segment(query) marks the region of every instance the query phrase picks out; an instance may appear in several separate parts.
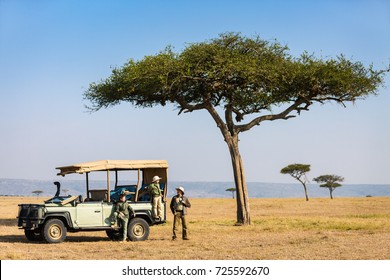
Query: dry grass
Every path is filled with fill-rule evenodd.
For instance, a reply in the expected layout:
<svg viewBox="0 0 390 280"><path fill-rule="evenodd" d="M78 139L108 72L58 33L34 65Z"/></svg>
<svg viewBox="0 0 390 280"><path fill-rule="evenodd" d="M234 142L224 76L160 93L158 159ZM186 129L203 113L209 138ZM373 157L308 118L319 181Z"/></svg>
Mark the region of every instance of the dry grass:
<svg viewBox="0 0 390 280"><path fill-rule="evenodd" d="M390 197L318 199L311 199L308 203L302 199L251 199L251 208L252 226L235 226L235 201L231 199L191 199L192 207L189 213L189 241L171 241L172 215L170 215L167 224L152 227L149 241L120 243L110 241L103 232L91 232L69 233L65 242L60 244L31 243L27 241L22 230L17 229L17 203L34 203L44 200L35 198L22 198L0 197L0 260L17 259L60 260L74 259L78 260L91 259L109 260L114 259L194 259L218 260L225 259L266 259L273 260L290 259L303 260L322 259L341 260L348 259L355 260L360 259L381 260L390 259Z"/></svg>

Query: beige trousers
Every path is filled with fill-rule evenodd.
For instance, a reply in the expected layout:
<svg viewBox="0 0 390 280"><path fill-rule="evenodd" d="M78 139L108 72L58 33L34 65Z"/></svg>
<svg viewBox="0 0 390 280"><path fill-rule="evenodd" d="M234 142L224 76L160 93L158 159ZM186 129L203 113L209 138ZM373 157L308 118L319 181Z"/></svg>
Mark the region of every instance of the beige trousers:
<svg viewBox="0 0 390 280"><path fill-rule="evenodd" d="M153 213L154 218L158 218L162 219L163 218L162 213L162 201L161 196L156 196L158 197L153 197L152 203L152 207Z"/></svg>

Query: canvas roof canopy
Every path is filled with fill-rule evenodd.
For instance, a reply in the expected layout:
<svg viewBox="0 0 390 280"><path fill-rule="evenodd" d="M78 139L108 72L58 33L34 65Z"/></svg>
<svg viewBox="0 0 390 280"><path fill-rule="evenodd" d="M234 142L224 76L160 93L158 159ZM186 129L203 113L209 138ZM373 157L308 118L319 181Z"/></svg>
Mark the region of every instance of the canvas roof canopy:
<svg viewBox="0 0 390 280"><path fill-rule="evenodd" d="M76 173L80 174L93 171L119 170L132 170L154 168L168 168L168 164L166 160L100 160L98 161L94 161L76 164L68 166L59 167L55 167L61 171L56 175L66 176L64 175Z"/></svg>

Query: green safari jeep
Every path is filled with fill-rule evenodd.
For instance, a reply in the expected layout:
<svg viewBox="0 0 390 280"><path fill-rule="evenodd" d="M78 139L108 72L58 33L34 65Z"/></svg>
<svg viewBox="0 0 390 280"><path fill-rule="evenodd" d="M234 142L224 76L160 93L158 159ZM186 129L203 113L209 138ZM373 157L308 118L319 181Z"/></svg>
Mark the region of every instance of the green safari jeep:
<svg viewBox="0 0 390 280"><path fill-rule="evenodd" d="M149 226L166 223L167 174L168 164L166 160L103 160L60 167L56 167L59 171L58 175L63 176L74 173L85 174L86 180L86 198L79 196L60 196L60 182L55 182L57 189L55 196L41 204L19 204L18 219L18 227L24 230L26 238L30 241L45 241L49 243L59 243L65 240L68 232L91 231L106 231L108 237L112 240L118 240L123 239L120 226L111 226L111 219L116 203L119 199L120 194L125 193L127 199L137 215L130 217L128 225L128 238L132 241L145 241L149 235ZM147 186L151 183L154 176L161 176L160 185L163 196L163 218L159 219L153 218L151 200ZM88 178L91 172L105 172L107 177L106 188L97 188L90 186L97 181L92 181ZM119 173L133 180L132 184L119 184ZM111 187L110 173L115 173L115 185Z"/></svg>

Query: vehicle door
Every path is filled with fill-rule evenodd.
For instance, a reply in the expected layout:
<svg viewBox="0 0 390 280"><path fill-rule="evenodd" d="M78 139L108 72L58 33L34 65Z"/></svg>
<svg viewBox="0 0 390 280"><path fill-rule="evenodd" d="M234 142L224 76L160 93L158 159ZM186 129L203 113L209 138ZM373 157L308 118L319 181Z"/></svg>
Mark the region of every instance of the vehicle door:
<svg viewBox="0 0 390 280"><path fill-rule="evenodd" d="M104 202L102 205L103 218L103 222L102 220L104 226L110 226L111 224L112 219L114 210L114 205L115 204L111 203Z"/></svg>
<svg viewBox="0 0 390 280"><path fill-rule="evenodd" d="M90 226L91 227L99 226L103 226L103 206L102 208L103 203L101 202L86 202L77 205L77 215L76 222L77 226L82 227Z"/></svg>

